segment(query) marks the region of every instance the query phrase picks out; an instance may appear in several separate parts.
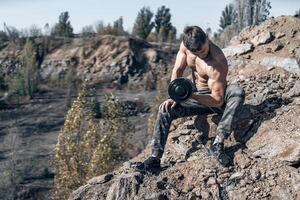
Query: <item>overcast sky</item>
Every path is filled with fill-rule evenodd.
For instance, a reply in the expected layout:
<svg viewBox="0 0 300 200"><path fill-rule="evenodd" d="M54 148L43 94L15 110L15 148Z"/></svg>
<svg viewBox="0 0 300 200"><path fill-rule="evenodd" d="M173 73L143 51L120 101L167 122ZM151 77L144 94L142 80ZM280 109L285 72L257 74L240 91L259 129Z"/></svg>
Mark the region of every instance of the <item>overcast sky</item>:
<svg viewBox="0 0 300 200"><path fill-rule="evenodd" d="M125 30L131 30L138 12L144 6L149 6L151 10L155 13L158 7L165 5L171 9L172 18L171 21L176 26L177 30L181 33L185 25L198 25L204 29L211 27L213 31L217 31L219 24L220 15L226 4L232 2L232 0L149 0L129 0L125 1L117 0L110 0L108 1L100 0L17 0L0 0L0 30L3 30L3 22L10 26L20 29L28 27L33 24L35 24L42 28L47 22L52 26L57 22L59 14L64 11L69 11L70 16L70 20L75 32L79 32L83 26L93 24L101 19L105 23L112 22L122 15L123 17ZM295 14L296 10L300 9L300 0L271 0L272 7L270 16L291 15Z"/></svg>

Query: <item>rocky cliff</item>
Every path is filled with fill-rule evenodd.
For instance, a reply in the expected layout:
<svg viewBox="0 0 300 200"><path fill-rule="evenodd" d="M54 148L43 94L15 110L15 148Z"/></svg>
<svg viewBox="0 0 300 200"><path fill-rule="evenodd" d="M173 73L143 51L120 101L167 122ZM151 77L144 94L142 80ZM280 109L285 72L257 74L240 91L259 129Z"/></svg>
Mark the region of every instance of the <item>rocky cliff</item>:
<svg viewBox="0 0 300 200"><path fill-rule="evenodd" d="M226 151L232 160L231 166L227 168L222 167L210 155L207 150L213 140L215 130L220 116L214 115L206 118L199 116L183 118L173 122L162 161L163 165L162 170L152 173L136 170L131 166L136 162L141 162L149 156L151 150L149 145L141 154L127 162L117 170L92 179L85 185L73 192L69 199L75 200L92 199L122 200L129 199L158 199L162 200L169 199L195 200L200 199L282 199L291 200L300 198L300 129L299 125L300 103L300 78L299 74L300 32L300 19L282 16L277 18L272 18L258 26L245 29L241 34L233 39L230 46L223 50L228 59L231 69L228 79L230 83L238 83L246 90L246 102L237 124L232 135L225 143ZM205 145L199 144L194 140L198 135L205 131L209 132L209 139Z"/></svg>
<svg viewBox="0 0 300 200"><path fill-rule="evenodd" d="M152 76L156 81L156 75L164 68L170 67L174 57L178 45L168 44L161 45L159 44L151 44L139 39L133 38L105 35L88 38L77 38L64 40L52 38L38 38L34 39L40 64L40 75L42 80L47 81L55 79L61 79L65 77L67 73L71 68L75 68L75 73L79 78L88 80L91 84L100 85L104 88L110 87L113 88L119 88L123 85L127 85L128 82L132 83L136 83L136 86L143 86L143 80L146 74ZM20 56L23 50L24 40L17 43L7 43L0 51L0 73L7 75L15 72L21 68Z"/></svg>

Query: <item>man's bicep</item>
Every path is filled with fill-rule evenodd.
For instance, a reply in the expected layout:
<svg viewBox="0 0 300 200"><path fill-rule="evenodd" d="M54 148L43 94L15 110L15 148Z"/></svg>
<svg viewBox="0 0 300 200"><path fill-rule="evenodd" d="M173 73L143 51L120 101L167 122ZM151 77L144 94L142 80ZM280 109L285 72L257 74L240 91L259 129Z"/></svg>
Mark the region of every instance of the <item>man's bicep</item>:
<svg viewBox="0 0 300 200"><path fill-rule="evenodd" d="M224 100L224 95L225 85L223 79L219 76L221 75L218 75L212 79L211 80L211 94L214 99L218 102L218 104L222 105Z"/></svg>

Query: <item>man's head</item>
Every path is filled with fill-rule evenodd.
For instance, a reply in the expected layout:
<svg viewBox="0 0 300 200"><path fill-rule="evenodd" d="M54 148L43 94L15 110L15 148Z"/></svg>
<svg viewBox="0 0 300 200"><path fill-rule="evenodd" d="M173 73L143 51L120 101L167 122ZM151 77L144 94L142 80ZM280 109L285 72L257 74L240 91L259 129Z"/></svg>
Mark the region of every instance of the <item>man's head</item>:
<svg viewBox="0 0 300 200"><path fill-rule="evenodd" d="M198 55L202 57L205 57L207 54L209 50L209 44L208 39L205 32L199 27L197 26L186 26L183 32L183 43L185 47L193 53Z"/></svg>

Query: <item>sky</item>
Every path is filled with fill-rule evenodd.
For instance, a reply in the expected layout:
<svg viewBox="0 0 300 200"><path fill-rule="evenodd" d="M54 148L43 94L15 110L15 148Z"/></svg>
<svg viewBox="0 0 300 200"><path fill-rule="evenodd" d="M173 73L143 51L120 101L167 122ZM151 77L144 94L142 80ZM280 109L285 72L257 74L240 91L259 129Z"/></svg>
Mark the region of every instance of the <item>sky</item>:
<svg viewBox="0 0 300 200"><path fill-rule="evenodd" d="M75 33L79 33L84 25L94 25L97 21L101 20L105 23L111 23L121 16L123 17L124 25L124 30L131 31L138 12L143 6L149 7L155 13L158 7L164 5L169 8L172 15L171 22L177 29L180 34L186 25L197 25L205 29L210 27L214 33L219 29L219 20L221 13L225 6L234 0L147 0L129 0L125 1L117 0L111 0L107 1L101 0L0 0L0 30L3 30L3 25L4 21L8 26L13 26L19 29L27 28L34 24L42 28L47 22L51 27L58 21L58 17L61 12L68 11L70 16L70 20ZM270 16L291 15L295 14L296 10L300 10L300 0L271 0L272 7Z"/></svg>

